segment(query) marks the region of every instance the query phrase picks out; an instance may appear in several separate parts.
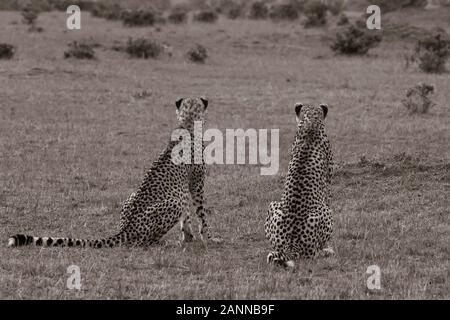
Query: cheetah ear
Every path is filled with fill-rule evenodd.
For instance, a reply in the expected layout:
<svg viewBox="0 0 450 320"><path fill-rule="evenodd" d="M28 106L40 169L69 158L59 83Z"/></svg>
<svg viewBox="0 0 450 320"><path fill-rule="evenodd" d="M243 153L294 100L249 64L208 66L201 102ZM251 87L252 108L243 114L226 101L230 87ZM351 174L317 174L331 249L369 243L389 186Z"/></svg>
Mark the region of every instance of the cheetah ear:
<svg viewBox="0 0 450 320"><path fill-rule="evenodd" d="M177 109L179 109L183 100L183 98L179 99L178 99L175 104L176 104Z"/></svg>
<svg viewBox="0 0 450 320"><path fill-rule="evenodd" d="M208 100L204 99L205 98L200 98L204 105L204 109L206 110L208 105Z"/></svg>
<svg viewBox="0 0 450 320"><path fill-rule="evenodd" d="M295 106L295 112L297 116L298 116L303 106L304 106L303 103L296 103Z"/></svg>
<svg viewBox="0 0 450 320"><path fill-rule="evenodd" d="M324 116L324 120L326 118L328 111L328 105L326 104L322 104L324 103L320 104L321 109L322 108Z"/></svg>

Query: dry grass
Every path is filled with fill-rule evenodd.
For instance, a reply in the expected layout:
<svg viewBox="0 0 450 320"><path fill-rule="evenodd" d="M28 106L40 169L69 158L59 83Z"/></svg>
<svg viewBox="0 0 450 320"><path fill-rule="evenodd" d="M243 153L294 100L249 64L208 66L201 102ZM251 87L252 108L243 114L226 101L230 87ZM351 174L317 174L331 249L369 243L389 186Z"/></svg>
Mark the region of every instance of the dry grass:
<svg viewBox="0 0 450 320"><path fill-rule="evenodd" d="M65 31L65 13L43 13L39 18L45 33L27 33L26 26L11 23L20 19L20 13L0 12L1 39L18 47L14 58L0 63L0 237L5 245L8 236L20 231L40 235L68 235L91 238L111 234L118 223L120 205L138 184L144 171L163 148L175 123L174 102L178 97L206 95L210 101L208 126L216 128L280 128L280 172L277 176L263 177L256 166L211 166L207 182L207 198L218 214L208 217L213 233L225 239L223 244L213 245L206 251L196 242L184 252L174 244L179 234L174 230L166 236L167 244L144 249L124 249L84 250L78 249L0 248L0 298L152 298L198 299L265 298L410 299L449 298L449 264L450 150L447 146L450 135L448 107L450 79L447 75L427 75L403 68L404 43L384 42L368 57L335 57L321 38L326 30L305 30L298 24L273 24L267 21L229 21L222 18L215 25L192 24L187 29L166 24L159 33L147 28L126 29L119 23L83 16L82 31ZM266 266L265 258L270 246L264 237L263 224L268 203L280 197L295 128L293 106L295 101L331 103L327 125L338 167L333 185L335 221L335 257L300 262L292 273ZM150 37L173 46L173 55L155 60L129 59L124 53L110 50L116 40L124 44L129 37ZM428 115L407 117L400 101L405 89L421 81L436 84L436 105ZM68 42L90 38L100 43L95 61L64 60L62 56ZM200 39L210 50L210 58L203 66L186 62L185 51ZM366 268L374 263L382 267L381 292L369 292L366 287ZM66 290L66 268L72 264L80 265L82 275L82 291ZM135 94L145 91L152 93L139 100Z"/></svg>

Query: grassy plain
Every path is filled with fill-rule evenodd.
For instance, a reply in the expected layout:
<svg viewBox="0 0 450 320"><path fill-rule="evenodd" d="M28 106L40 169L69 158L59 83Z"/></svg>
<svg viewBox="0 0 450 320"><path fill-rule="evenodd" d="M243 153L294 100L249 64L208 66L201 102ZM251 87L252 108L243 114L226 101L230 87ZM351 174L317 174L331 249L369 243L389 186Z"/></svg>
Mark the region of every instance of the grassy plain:
<svg viewBox="0 0 450 320"><path fill-rule="evenodd" d="M411 67L405 70L403 54L412 50L413 42L388 39L366 57L343 57L334 55L327 44L332 29L305 29L298 23L220 19L216 24L163 25L159 28L124 28L120 22L111 22L83 15L81 31L67 31L65 25L66 13L54 12L40 14L38 22L45 32L29 33L18 12L0 12L0 41L15 44L19 50L13 60L0 61L0 225L0 298L36 299L121 298L146 299L306 299L412 299L449 298L450 242L449 212L450 204L450 153L450 74L426 75ZM143 174L165 145L175 124L175 100L180 97L205 95L210 100L208 128L280 128L280 172L274 176L259 176L259 167L247 165L210 166L207 182L207 199L217 212L208 218L213 234L224 239L223 244L211 245L206 252L196 241L184 252L175 245L179 230L173 230L166 236L167 244L143 249L72 249L6 248L8 235L22 232L37 235L71 236L94 238L112 234L118 225L120 205L138 185ZM268 203L280 197L296 127L293 106L296 101L331 104L326 123L337 166L333 184L335 223L335 257L299 262L293 272L271 268L264 263L269 247L262 230ZM165 43L174 53L155 60L129 59L124 53L110 50L115 45L137 36L149 37ZM422 81L434 83L438 91L433 98L437 104L428 115L409 116L400 103L406 89ZM437 25L450 30L449 8L436 11L408 11L392 14L389 19L427 28ZM65 60L62 55L69 41L91 39L101 45L96 50L98 59L93 61ZM197 42L209 49L210 57L204 66L187 62L184 55ZM81 267L82 289L73 291L66 289L67 267L73 264ZM366 287L366 268L377 264L381 269L381 291L369 291ZM144 99L136 97L145 89L151 94Z"/></svg>

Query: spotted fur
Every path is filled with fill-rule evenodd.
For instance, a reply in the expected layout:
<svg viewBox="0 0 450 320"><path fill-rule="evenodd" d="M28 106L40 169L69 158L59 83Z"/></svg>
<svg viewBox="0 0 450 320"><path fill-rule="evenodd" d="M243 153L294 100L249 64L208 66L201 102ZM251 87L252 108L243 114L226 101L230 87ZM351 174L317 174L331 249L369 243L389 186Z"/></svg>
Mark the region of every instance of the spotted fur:
<svg viewBox="0 0 450 320"><path fill-rule="evenodd" d="M327 105L323 105L319 107L300 104L296 104L295 109L298 126L287 175L284 186L284 190L281 201L270 203L265 225L265 233L274 250L268 254L267 259L268 263L275 263L287 266L293 266L293 261L301 257L306 258L315 257L320 251L331 252L332 248L326 248L327 243L331 238L333 227L332 213L330 207L330 192L332 157L329 141L325 132L324 121L328 111Z"/></svg>
<svg viewBox="0 0 450 320"><path fill-rule="evenodd" d="M200 236L204 242L210 237L205 216L206 212L204 194L205 164L175 164L172 158L172 150L180 141L170 141L162 153L146 173L140 186L129 198L124 204L121 212L119 232L114 236L93 240L68 238L36 237L20 234L10 237L8 242L8 246L22 246L27 245L46 246L91 247L96 248L120 246L146 246L156 243L180 221L182 241L190 241L193 237L190 224L190 217L189 210L191 197L195 207L196 213L200 220ZM206 99L190 98L177 100L176 106L178 124L177 129L185 129L190 132L193 143L194 120L204 122L208 103ZM202 152L204 146L192 143L192 152Z"/></svg>

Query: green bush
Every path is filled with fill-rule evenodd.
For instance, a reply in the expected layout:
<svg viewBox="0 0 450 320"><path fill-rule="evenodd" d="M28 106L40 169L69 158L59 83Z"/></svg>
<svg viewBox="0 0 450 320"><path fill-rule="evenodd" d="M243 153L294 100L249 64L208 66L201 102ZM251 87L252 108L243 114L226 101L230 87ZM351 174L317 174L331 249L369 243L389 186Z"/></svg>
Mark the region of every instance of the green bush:
<svg viewBox="0 0 450 320"><path fill-rule="evenodd" d="M368 30L361 26L358 26L354 24L350 24L343 32L338 32L331 46L332 50L338 53L348 55L362 55L366 54L371 48L376 47L380 43L382 39L381 35L378 31Z"/></svg>
<svg viewBox="0 0 450 320"><path fill-rule="evenodd" d="M258 20L259 19L265 19L268 17L269 13L269 9L267 5L263 2L262 1L259 1L252 3L250 7L249 18L252 19Z"/></svg>
<svg viewBox="0 0 450 320"><path fill-rule="evenodd" d="M436 33L422 39L417 42L414 54L413 53L412 60L417 61L420 69L425 72L430 73L440 73L445 72L445 66L447 61L450 56L450 40L447 34L443 32L436 31Z"/></svg>
<svg viewBox="0 0 450 320"><path fill-rule="evenodd" d="M145 39L143 38L139 38L135 39L129 38L126 46L125 50L130 57L138 58L142 58L146 59L151 58L155 59L162 53L163 47L158 43L154 41Z"/></svg>
<svg viewBox="0 0 450 320"><path fill-rule="evenodd" d="M204 63L208 56L208 53L206 48L199 44L196 45L196 46L188 51L187 56L190 61L197 63Z"/></svg>
<svg viewBox="0 0 450 320"><path fill-rule="evenodd" d="M14 56L15 52L15 47L12 45L4 43L0 43L0 59L10 59Z"/></svg>
<svg viewBox="0 0 450 320"><path fill-rule="evenodd" d="M271 7L269 15L271 19L276 20L295 20L299 18L299 12L297 8L292 4L286 3L288 4L278 4L274 5Z"/></svg>
<svg viewBox="0 0 450 320"><path fill-rule="evenodd" d="M215 11L209 10L202 10L194 15L194 20L200 22L209 23L213 23L217 21L218 19L218 15Z"/></svg>
<svg viewBox="0 0 450 320"><path fill-rule="evenodd" d="M93 45L85 42L79 43L76 41L74 41L68 45L69 47L64 53L64 58L88 59L95 59L95 53L93 47Z"/></svg>
<svg viewBox="0 0 450 320"><path fill-rule="evenodd" d="M308 2L307 2L304 8L304 13L306 17L304 24L305 27L317 27L324 26L327 22L327 18L328 6L320 0L313 0Z"/></svg>

